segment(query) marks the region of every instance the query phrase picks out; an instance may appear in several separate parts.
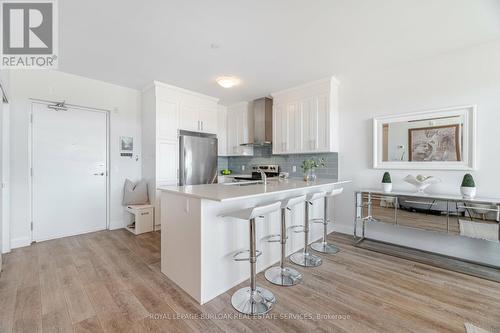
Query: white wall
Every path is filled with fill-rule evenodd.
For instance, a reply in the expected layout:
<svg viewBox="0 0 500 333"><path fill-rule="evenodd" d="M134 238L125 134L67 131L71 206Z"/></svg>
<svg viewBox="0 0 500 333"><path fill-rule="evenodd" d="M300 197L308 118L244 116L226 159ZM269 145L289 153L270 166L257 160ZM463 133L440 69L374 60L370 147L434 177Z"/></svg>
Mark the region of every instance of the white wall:
<svg viewBox="0 0 500 333"><path fill-rule="evenodd" d="M11 128L11 220L10 236L12 248L27 245L31 243L29 187L30 180L29 173L29 98L34 98L59 101L64 100L70 104L111 110L110 117L110 151L111 157L109 169L110 173L110 228L119 228L123 226L123 209L121 205L123 185L125 178L139 179L141 175L141 160L137 161L133 159L119 156L119 136L133 136L135 154L141 156L141 145L140 92L135 90L57 71L45 70L12 70L10 74Z"/></svg>
<svg viewBox="0 0 500 333"><path fill-rule="evenodd" d="M379 188L384 170L372 170L372 117L398 114L459 105L478 104L478 140L477 144L478 168L473 172L478 188L478 195L485 197L500 197L500 69L500 40L491 43L460 50L418 62L403 64L377 71L365 73L350 77L341 77L340 96L340 139L339 170L341 179L353 179L353 184L346 187L346 192L336 201L337 207L354 207L354 190L362 188ZM420 174L433 175L442 179L442 183L430 188L429 192L459 194L459 188L464 172L456 171L437 171L391 170L395 190L412 190L411 185L407 185L401 180L408 174ZM352 233L354 209L336 209L337 230Z"/></svg>
<svg viewBox="0 0 500 333"><path fill-rule="evenodd" d="M8 252L10 249L10 197L9 192L10 194L10 148L9 144L10 130L9 126L10 122L9 117L10 113L9 108L9 104L0 102L0 173L0 225L0 252ZM4 70L0 70L0 82L4 91L9 99L9 73Z"/></svg>

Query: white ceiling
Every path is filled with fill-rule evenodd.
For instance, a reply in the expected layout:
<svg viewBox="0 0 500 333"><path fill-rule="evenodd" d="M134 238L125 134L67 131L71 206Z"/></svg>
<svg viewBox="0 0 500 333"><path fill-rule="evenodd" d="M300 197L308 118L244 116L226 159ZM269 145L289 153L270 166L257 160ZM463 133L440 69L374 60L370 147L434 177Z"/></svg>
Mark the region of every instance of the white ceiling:
<svg viewBox="0 0 500 333"><path fill-rule="evenodd" d="M375 68L417 60L500 38L500 0L218 0L63 0L58 2L60 11L60 70L133 88L140 89L153 80L157 80L217 97L226 104L267 95L271 92L330 75L341 77ZM223 89L214 82L219 75L237 75L242 81L241 85L231 89ZM211 48L211 44L217 44L218 48Z"/></svg>

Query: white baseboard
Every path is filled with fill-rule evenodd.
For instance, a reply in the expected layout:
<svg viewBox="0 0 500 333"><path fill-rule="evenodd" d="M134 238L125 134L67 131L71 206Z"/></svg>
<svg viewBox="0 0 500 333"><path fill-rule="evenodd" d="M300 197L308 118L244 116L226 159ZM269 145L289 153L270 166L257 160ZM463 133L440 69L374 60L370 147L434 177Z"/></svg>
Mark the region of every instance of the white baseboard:
<svg viewBox="0 0 500 333"><path fill-rule="evenodd" d="M21 237L19 238L11 239L11 249L13 249L28 246L31 244L31 237Z"/></svg>
<svg viewBox="0 0 500 333"><path fill-rule="evenodd" d="M118 220L114 221L110 221L109 230L114 230L124 228L126 227L126 223L122 220Z"/></svg>

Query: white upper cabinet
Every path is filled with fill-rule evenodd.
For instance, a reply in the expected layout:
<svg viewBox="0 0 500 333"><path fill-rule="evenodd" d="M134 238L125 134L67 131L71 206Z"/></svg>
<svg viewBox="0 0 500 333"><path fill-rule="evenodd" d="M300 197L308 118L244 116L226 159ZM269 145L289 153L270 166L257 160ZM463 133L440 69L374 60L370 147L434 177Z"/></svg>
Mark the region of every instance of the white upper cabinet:
<svg viewBox="0 0 500 333"><path fill-rule="evenodd" d="M161 98L156 99L156 106L157 110L156 114L157 120L157 137L162 139L171 140L177 140L177 133L179 118L179 103L174 100L172 100Z"/></svg>
<svg viewBox="0 0 500 333"><path fill-rule="evenodd" d="M227 133L228 133L227 114L227 107L219 104L217 114L217 125L218 147L218 156L227 156L228 152Z"/></svg>
<svg viewBox="0 0 500 333"><path fill-rule="evenodd" d="M273 103L273 153L277 154L286 152L286 147L288 139L288 119L286 109L286 105Z"/></svg>
<svg viewBox="0 0 500 333"><path fill-rule="evenodd" d="M271 94L273 98L273 154L311 153L318 152L334 152L338 150L337 130L338 122L338 81L332 77Z"/></svg>
<svg viewBox="0 0 500 333"><path fill-rule="evenodd" d="M218 110L218 106L216 102L215 104L205 105L200 107L199 111L200 131L202 132L216 134L218 127L218 116L217 114Z"/></svg>
<svg viewBox="0 0 500 333"><path fill-rule="evenodd" d="M182 102L181 101L180 122L179 128L183 130L208 133L217 134L217 113L218 109L217 99L207 98L201 98L197 96L191 96L187 94L181 96Z"/></svg>
<svg viewBox="0 0 500 333"><path fill-rule="evenodd" d="M180 118L179 129L191 131L200 131L199 117L198 112L198 108L196 104L188 101L182 101L180 104Z"/></svg>
<svg viewBox="0 0 500 333"><path fill-rule="evenodd" d="M227 156L232 156L253 155L253 148L240 145L251 142L253 134L249 124L253 124L253 120L250 117L250 109L251 105L247 102L243 102L227 107Z"/></svg>

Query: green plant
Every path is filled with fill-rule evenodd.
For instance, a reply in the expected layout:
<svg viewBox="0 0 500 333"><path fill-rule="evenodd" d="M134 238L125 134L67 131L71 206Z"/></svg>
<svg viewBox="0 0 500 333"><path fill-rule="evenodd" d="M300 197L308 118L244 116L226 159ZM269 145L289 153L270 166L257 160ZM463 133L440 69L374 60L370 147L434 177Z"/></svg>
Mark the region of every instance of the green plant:
<svg viewBox="0 0 500 333"><path fill-rule="evenodd" d="M462 185L460 186L465 187L476 187L474 179L472 175L470 174L465 174L463 178Z"/></svg>
<svg viewBox="0 0 500 333"><path fill-rule="evenodd" d="M303 172L307 172L309 170L311 170L317 168L322 168L326 167L326 162L324 158L316 159L312 158L310 159L304 160L301 166L301 170L302 168Z"/></svg>
<svg viewBox="0 0 500 333"><path fill-rule="evenodd" d="M385 172L382 179L382 183L392 183L390 174L389 172Z"/></svg>

